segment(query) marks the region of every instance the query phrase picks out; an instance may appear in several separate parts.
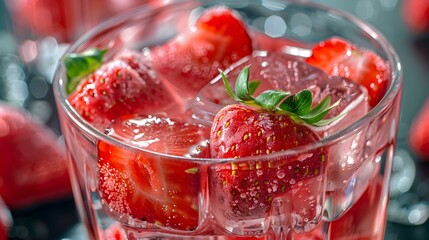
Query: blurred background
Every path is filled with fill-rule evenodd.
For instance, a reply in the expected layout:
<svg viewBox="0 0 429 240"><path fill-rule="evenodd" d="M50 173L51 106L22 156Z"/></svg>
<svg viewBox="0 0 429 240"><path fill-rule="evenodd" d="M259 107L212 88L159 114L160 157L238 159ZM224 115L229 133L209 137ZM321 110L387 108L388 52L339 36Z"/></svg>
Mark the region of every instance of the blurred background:
<svg viewBox="0 0 429 240"><path fill-rule="evenodd" d="M429 165L424 156L412 150L410 143L410 131L429 94L429 0L312 0L348 12L373 25L390 41L400 57L404 71L404 84L400 125L389 209L389 221L386 233L386 240L402 239L429 239ZM142 0L99 0L81 1L83 6L76 6L75 1L59 0L0 0L0 108L7 103L29 114L43 126L41 131L52 131L56 136L60 134L51 86L52 75L59 57L75 37L101 20L146 1ZM0 217L10 228L9 239L59 239L74 238L79 231L79 221L68 182L55 182L63 187L64 191L37 198L37 205L29 201L21 202L17 200L17 192L12 192L3 198L10 212L0 210ZM49 182L44 182L45 186L30 187L33 196L37 196L45 189L53 185ZM6 169L4 149L0 149L0 171ZM93 9L90 14L85 15L83 9ZM53 159L52 164L63 161L65 159ZM46 169L35 165L34 169ZM152 0L153 5L161 1ZM0 120L0 138L2 133ZM24 188L23 193L29 193Z"/></svg>

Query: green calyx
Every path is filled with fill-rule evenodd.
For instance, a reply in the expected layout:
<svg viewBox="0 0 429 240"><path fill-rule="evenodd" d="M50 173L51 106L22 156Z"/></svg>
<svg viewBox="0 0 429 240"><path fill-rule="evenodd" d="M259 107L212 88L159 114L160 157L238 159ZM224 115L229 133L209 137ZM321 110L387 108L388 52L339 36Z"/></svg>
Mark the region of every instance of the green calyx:
<svg viewBox="0 0 429 240"><path fill-rule="evenodd" d="M103 59L107 51L106 49L100 50L102 49L93 48L88 50L81 53L73 53L68 55L63 58L63 62L66 68L68 81L66 88L68 95L75 90L82 78L88 75L93 72L102 65Z"/></svg>
<svg viewBox="0 0 429 240"><path fill-rule="evenodd" d="M249 81L250 75L250 67L246 66L241 71L237 78L234 93L229 85L228 80L224 72L220 71L223 82L227 91L231 98L238 102L258 108L275 112L279 114L284 114L288 115L296 120L301 121L314 126L324 126L338 119L344 115L342 114L338 115L330 119L323 119L331 109L335 107L339 104L340 100L331 105L331 97L328 95L318 104L312 108L313 102L312 92L306 89L303 90L295 94L280 90L267 90L255 97L253 95L256 91L260 83L259 81Z"/></svg>

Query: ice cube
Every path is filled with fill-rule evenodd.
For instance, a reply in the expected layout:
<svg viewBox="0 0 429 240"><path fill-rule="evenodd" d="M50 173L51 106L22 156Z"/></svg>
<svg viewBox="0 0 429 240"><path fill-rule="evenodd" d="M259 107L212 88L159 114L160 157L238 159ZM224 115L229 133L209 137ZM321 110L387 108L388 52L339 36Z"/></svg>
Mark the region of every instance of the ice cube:
<svg viewBox="0 0 429 240"><path fill-rule="evenodd" d="M324 99L327 95L331 97L331 104L339 101L339 105L334 108L327 114L326 118L331 118L339 115L343 115L340 119L328 125L321 127L312 127L321 137L325 137L340 131L365 115L369 111L370 107L367 100L368 95L366 88L351 80L340 77L328 77L327 81L319 82L317 86L318 87L310 86L313 93L314 102L317 103Z"/></svg>
<svg viewBox="0 0 429 240"><path fill-rule="evenodd" d="M256 94L269 89L281 89L295 93L301 90L315 85L319 82L325 81L328 76L322 71L301 61L298 61L295 57L280 53L268 53L264 51L255 51L252 56L246 57L237 62L225 71L231 87L235 87L235 81L243 67L250 65L250 80L259 80L261 83ZM192 105L191 110L195 119L206 124L211 124L216 113L223 107L234 102L229 96L226 91L220 76L220 74L200 91ZM312 90L317 92L317 88Z"/></svg>
<svg viewBox="0 0 429 240"><path fill-rule="evenodd" d="M208 148L207 139L209 138L210 130L207 126L187 123L180 120L152 115L127 115L117 119L106 129L106 133L112 137L139 148L164 154L167 154L176 156L199 157L201 158L208 157Z"/></svg>
<svg viewBox="0 0 429 240"><path fill-rule="evenodd" d="M261 83L256 94L269 89L279 89L295 93L308 88L313 94L315 104L319 103L325 96L330 95L332 104L340 99L339 105L332 110L328 115L329 118L347 112L343 117L332 123L323 127L312 127L321 137L325 137L346 127L356 120L363 116L368 112L369 108L367 101L367 92L365 88L350 80L339 77L329 77L321 70L284 53L269 53L262 51L255 51L253 55L243 59L225 71L232 88L235 84L235 80L243 67L250 65L250 80L259 80ZM228 95L218 75L210 84L204 87L197 96L192 106L193 115L195 119L209 125L217 112L223 107L234 102Z"/></svg>

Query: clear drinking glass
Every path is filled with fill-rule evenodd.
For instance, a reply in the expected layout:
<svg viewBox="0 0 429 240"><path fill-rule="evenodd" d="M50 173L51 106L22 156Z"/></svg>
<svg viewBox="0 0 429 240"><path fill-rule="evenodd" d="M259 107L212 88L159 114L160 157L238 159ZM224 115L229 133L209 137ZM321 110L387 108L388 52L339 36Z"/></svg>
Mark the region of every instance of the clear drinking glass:
<svg viewBox="0 0 429 240"><path fill-rule="evenodd" d="M306 146L260 157L248 157L240 159L202 159L172 156L148 151L117 140L107 136L86 122L71 106L67 100L66 87L67 80L64 67L60 63L55 75L54 88L61 126L67 147L75 198L83 222L91 239L108 239L113 227L123 239L238 239L246 238L265 239L383 239L386 222L386 207L388 202L389 186L399 118L402 76L399 60L393 48L379 32L367 24L346 13L308 2L279 0L263 1L178 1L159 6L144 6L103 23L82 37L69 48L67 53L81 52L92 47L108 47L111 54L126 48L138 50L165 42L186 27L202 9L221 4L237 10L253 31L253 37L257 38L261 48L282 48L283 53L304 57L310 52L306 47L332 36L339 36L357 45L375 52L387 61L391 70L388 90L382 101L362 118L353 120L348 127L321 140ZM187 181L191 193L188 197L196 218L196 225L189 229L162 226L148 219L137 219L118 213L106 203L100 195L99 186L100 169L98 163L98 153L101 142L121 148L128 154L133 154L153 163L169 164L170 168L161 170L165 181L179 185L183 179L175 179L175 169L195 169ZM222 187L216 183L217 170L226 164L275 163L281 159L299 162L299 157L321 149L330 149L326 164L320 164L315 171L321 174L296 183L297 188L286 192L271 200L270 210L247 216L238 216L230 211L230 204L223 197ZM189 208L189 206L177 206L177 212ZM276 46L272 39L280 40ZM172 193L171 198L181 197Z"/></svg>

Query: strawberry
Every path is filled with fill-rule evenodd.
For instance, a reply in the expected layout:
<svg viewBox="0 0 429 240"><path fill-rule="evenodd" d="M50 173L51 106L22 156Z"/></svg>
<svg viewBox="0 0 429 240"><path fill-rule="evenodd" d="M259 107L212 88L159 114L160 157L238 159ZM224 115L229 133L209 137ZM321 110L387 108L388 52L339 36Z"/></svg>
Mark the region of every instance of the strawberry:
<svg viewBox="0 0 429 240"><path fill-rule="evenodd" d="M417 33L423 33L429 31L429 1L425 0L405 0L402 4L402 8L401 10L402 16L405 22L411 29L413 31Z"/></svg>
<svg viewBox="0 0 429 240"><path fill-rule="evenodd" d="M0 240L6 240L8 239L7 230L6 226L3 226L0 221Z"/></svg>
<svg viewBox="0 0 429 240"><path fill-rule="evenodd" d="M319 140L318 136L306 126L295 122L290 116L269 111L263 111L255 109L251 107L239 104L236 104L227 106L220 111L216 115L211 133L211 143L210 141L211 156L217 158L237 158L249 156L259 156L268 153L276 152L307 144ZM244 166L244 168L249 168L249 166Z"/></svg>
<svg viewBox="0 0 429 240"><path fill-rule="evenodd" d="M72 1L62 0L21 0L17 1L6 2L11 13L11 17L14 19L15 29L17 30L16 34L22 39L32 35L38 38L43 38L49 36L54 37L61 42L73 40L81 24L79 21L80 17L75 15L81 13L73 10L73 9L77 9L76 3Z"/></svg>
<svg viewBox="0 0 429 240"><path fill-rule="evenodd" d="M236 82L235 93L229 88L227 78L222 72L222 78L225 84L227 91L233 99L248 105L238 104L228 105L219 111L215 117L211 130L210 139L210 156L214 158L237 158L237 160L215 165L209 173L213 180L210 185L214 192L223 196L218 205L223 208L227 219L234 218L244 219L262 217L269 213L272 201L278 197L283 196L299 182L320 175L326 166L327 152L324 148L309 150L306 154L281 156L277 154L264 160L259 160L261 156L283 151L312 143L321 139L310 127L302 123L317 125L322 122L326 124L334 119L322 120L329 110L337 104L329 107L329 96L318 105L311 109L312 101L311 91L304 90L294 95L282 91L268 90L256 97L252 95L256 90L258 82L249 82L249 68L245 67L239 75ZM257 158L247 159L240 159L249 156L258 156Z"/></svg>
<svg viewBox="0 0 429 240"><path fill-rule="evenodd" d="M68 172L66 156L64 149L58 142L56 135L47 127L35 119L32 115L25 111L0 102L0 195L8 207L12 209L16 209L26 207L72 195Z"/></svg>
<svg viewBox="0 0 429 240"><path fill-rule="evenodd" d="M306 62L320 68L328 74L332 76L336 76L345 77L355 81L364 86L365 86L368 91L368 98L369 104L373 107L382 99L387 90L388 81L390 76L390 72L389 67L386 61L374 53L368 50L358 48L345 40L338 38L331 38L317 44L312 50L312 55L306 59Z"/></svg>
<svg viewBox="0 0 429 240"><path fill-rule="evenodd" d="M249 156L258 156L286 150L314 142L319 140L319 136L306 126L296 123L288 115L279 115L275 113L255 110L250 107L239 105L231 105L222 109L216 116L211 133L210 144L211 156L215 158L239 158ZM215 179L222 184L223 190L230 194L231 205L233 214L239 217L260 216L268 211L272 200L290 190L296 182L319 175L324 168L326 153L322 148L308 153L311 157L303 158L306 160L300 160L301 156L291 156L273 161L240 161L218 166L215 170ZM260 184L260 188L254 188Z"/></svg>
<svg viewBox="0 0 429 240"><path fill-rule="evenodd" d="M161 75L179 89L187 89L192 94L196 92L206 84L219 73L217 69L225 69L238 60L252 53L252 42L244 24L237 13L225 7L215 7L207 10L199 17L192 29L181 33L177 37L163 45L156 47L151 50L151 55L155 67Z"/></svg>
<svg viewBox="0 0 429 240"><path fill-rule="evenodd" d="M429 99L427 99L419 113L413 122L409 134L409 142L410 146L414 153L422 159L429 160Z"/></svg>
<svg viewBox="0 0 429 240"><path fill-rule="evenodd" d="M178 159L171 156L186 156L203 157L209 154L205 146L209 133L209 129L203 126L184 123L170 119L148 116L127 116L120 119L108 129L109 135L145 150L136 150L112 145L106 142L99 142L98 146L99 180L99 191L106 208L116 214L124 214L130 217L165 227L182 230L193 230L198 226L199 210L200 177L198 173L198 165L194 162Z"/></svg>
<svg viewBox="0 0 429 240"><path fill-rule="evenodd" d="M121 55L119 55L114 59L101 65L97 70L83 79L78 78L99 66L93 62L101 62L102 56L99 56L94 60L91 55L82 55L70 56L65 60L70 80L69 79L68 90L73 93L68 98L70 103L75 109L84 119L98 127L107 125L109 121L113 120L122 115L134 113L139 113L158 112L168 107L173 101L171 96L167 91L163 84L156 79L156 75L151 68L150 62L146 61L142 54L134 52L125 52ZM85 65L88 69L77 64L82 62L82 58L89 63ZM104 52L96 52L100 55Z"/></svg>

